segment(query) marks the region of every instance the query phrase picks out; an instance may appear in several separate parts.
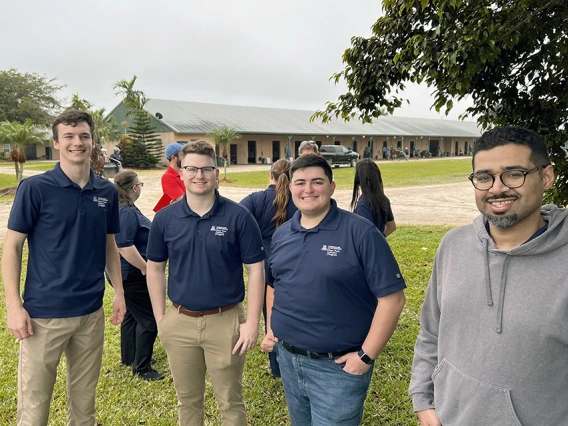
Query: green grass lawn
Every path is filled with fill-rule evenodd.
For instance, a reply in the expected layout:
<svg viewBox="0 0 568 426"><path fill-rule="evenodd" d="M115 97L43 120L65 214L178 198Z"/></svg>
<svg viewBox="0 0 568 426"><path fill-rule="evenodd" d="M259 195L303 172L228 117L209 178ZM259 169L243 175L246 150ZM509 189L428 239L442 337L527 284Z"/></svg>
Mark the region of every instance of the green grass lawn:
<svg viewBox="0 0 568 426"><path fill-rule="evenodd" d="M384 161L378 163L382 176L385 188L417 186L465 182L469 173L471 173L471 162L467 159L458 159L454 160L434 160ZM267 165L264 170L243 172L236 168L227 167L227 177L230 182L221 182L221 187L237 187L261 189L267 187L269 176ZM354 168L346 167L333 168L334 179L338 189L349 189L353 188ZM44 171L52 169L55 163L54 161L44 161L40 162L25 163L24 170L35 170ZM160 179L165 170L135 170L141 178L152 179ZM3 186L4 182L0 179L0 188L16 185L14 184ZM223 178L224 174L223 167L220 167L220 177ZM9 165L13 166L12 163L5 163L5 166Z"/></svg>
<svg viewBox="0 0 568 426"><path fill-rule="evenodd" d="M16 186L17 182L15 173L13 174L0 173L0 189L3 189L12 187Z"/></svg>
<svg viewBox="0 0 568 426"><path fill-rule="evenodd" d="M461 159L457 160L432 160L386 161L378 163L385 188L432 185L465 182L471 171L471 163L467 160ZM269 176L267 171L235 172L229 169L227 171L227 177L231 182L221 182L221 187L230 187L263 188L267 185ZM338 189L352 189L355 169L348 167L333 168L334 179ZM221 168L219 177L223 178L223 172Z"/></svg>
<svg viewBox="0 0 568 426"><path fill-rule="evenodd" d="M425 293L436 249L442 237L450 227L422 227L400 226L388 240L399 263L408 287L406 291L407 302L394 336L378 358L365 407L363 425L371 426L382 425L413 426L417 424L408 393L414 342L419 329L419 312ZM143 424L147 425L170 426L177 424L177 402L165 352L158 341L155 347L156 369L167 374L166 379L160 382L146 382L132 376L130 369L120 365L119 328L108 323L105 338L103 365L98 387L97 402L97 424L106 426ZM267 426L289 424L283 390L280 382L271 378L268 372L268 358L258 348L248 353L243 380L245 401L250 425ZM16 412L18 344L6 329L6 313L3 307L0 312L0 425L15 424ZM50 425L66 425L65 362L62 358L51 407ZM220 416L209 383L206 392L206 425L220 425ZM104 304L107 318L111 315L112 289L105 294ZM1 307L5 306L3 292L0 298Z"/></svg>

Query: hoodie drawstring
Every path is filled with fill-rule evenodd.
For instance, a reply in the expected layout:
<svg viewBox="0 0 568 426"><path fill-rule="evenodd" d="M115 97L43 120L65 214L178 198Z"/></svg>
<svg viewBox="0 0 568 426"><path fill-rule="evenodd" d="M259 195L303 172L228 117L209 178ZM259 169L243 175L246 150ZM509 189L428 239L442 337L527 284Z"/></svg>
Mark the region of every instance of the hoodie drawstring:
<svg viewBox="0 0 568 426"><path fill-rule="evenodd" d="M507 273L508 265L510 257L509 254L506 254L504 259L502 272L501 276L500 287L499 302L497 312L497 323L496 332L500 334L502 330L503 312L505 292L507 280Z"/></svg>
<svg viewBox="0 0 568 426"><path fill-rule="evenodd" d="M496 332L501 334L502 330L503 314L505 292L507 280L507 270L510 257L507 253L504 260L500 283L499 298L497 309L497 317ZM485 271L486 297L486 302L487 306L493 306L490 271L489 266L489 255L488 246L489 240L484 238L483 243L483 252Z"/></svg>
<svg viewBox="0 0 568 426"><path fill-rule="evenodd" d="M493 304L491 286L491 282L489 266L488 249L488 239L483 239L483 251L485 271L486 294L486 302L488 306L492 306Z"/></svg>

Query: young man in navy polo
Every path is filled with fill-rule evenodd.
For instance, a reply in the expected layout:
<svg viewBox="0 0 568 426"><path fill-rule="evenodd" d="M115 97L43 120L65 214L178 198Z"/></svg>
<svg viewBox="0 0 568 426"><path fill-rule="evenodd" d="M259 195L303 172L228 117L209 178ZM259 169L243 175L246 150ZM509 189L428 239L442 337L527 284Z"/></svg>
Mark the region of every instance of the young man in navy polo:
<svg viewBox="0 0 568 426"><path fill-rule="evenodd" d="M216 189L218 174L214 149L207 141L190 142L183 148L181 174L187 191L182 200L159 211L152 222L147 250L147 280L159 337L166 351L178 398L179 425L204 425L205 371L209 371L212 387L218 403L223 426L246 426L247 422L242 395L242 375L245 353L254 347L258 337L259 320L264 294L264 263L265 253L258 225L247 209L219 195ZM245 293L242 264L248 271L248 312L246 316L242 303ZM172 303L167 312L165 308L166 282L165 267L169 259L168 296Z"/></svg>
<svg viewBox="0 0 568 426"><path fill-rule="evenodd" d="M290 169L290 188L293 200L298 209L293 218L277 229L272 238L272 251L269 261L271 287L267 289L268 330L261 347L266 351L276 350L291 421L294 426L359 425L362 418L363 408L375 360L392 335L405 302L404 292L405 284L396 261L384 237L370 221L338 208L331 196L335 189L330 165L321 157L311 155L298 158Z"/></svg>
<svg viewBox="0 0 568 426"><path fill-rule="evenodd" d="M87 112L70 110L57 117L53 125L54 148L60 152L60 160L52 170L23 180L18 189L10 215L2 259L2 275L6 298L8 329L20 342L20 353L18 370L18 397L17 424L33 426L46 425L59 361L62 354L66 354L69 425L95 425L95 391L101 367L104 336L103 296L105 288L104 272L105 266L114 284L114 296L112 323L121 323L126 310L123 293L119 255L113 234L120 232L117 193L113 184L95 175L90 169L90 156L93 145L94 121ZM23 247L27 238L29 250L27 272L22 302L19 295Z"/></svg>

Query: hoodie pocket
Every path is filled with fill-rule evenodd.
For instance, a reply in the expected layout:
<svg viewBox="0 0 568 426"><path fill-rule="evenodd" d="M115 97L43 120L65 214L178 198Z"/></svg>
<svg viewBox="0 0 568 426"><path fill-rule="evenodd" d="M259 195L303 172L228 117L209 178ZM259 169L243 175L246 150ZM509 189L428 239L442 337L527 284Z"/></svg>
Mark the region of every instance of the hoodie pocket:
<svg viewBox="0 0 568 426"><path fill-rule="evenodd" d="M450 362L445 357L436 368L432 376L434 384L434 400L436 411L441 422L445 426L478 425L522 426L513 408L509 389L494 385L475 378L462 371Z"/></svg>

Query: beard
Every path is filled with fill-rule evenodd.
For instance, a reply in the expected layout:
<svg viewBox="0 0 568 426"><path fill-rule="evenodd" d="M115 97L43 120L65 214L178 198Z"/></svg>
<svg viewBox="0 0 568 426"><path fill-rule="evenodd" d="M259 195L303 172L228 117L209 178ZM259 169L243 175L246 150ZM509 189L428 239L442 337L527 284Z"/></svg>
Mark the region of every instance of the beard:
<svg viewBox="0 0 568 426"><path fill-rule="evenodd" d="M505 215L501 216L493 215L486 215L488 222L493 226L499 228L508 228L513 226L517 224L519 219L517 214L512 214L510 215Z"/></svg>

